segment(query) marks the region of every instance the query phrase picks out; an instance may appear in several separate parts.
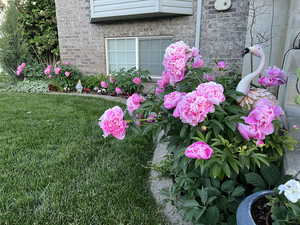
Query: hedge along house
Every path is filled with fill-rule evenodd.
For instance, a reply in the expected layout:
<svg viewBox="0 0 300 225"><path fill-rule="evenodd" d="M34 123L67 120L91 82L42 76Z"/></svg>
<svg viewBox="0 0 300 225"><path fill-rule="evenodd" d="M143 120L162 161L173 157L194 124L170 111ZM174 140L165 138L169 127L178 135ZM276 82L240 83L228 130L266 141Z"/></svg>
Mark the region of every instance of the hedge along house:
<svg viewBox="0 0 300 225"><path fill-rule="evenodd" d="M245 45L249 11L248 6L248 0L223 0L217 0L218 3L225 4L230 8L225 11L218 11L215 7L215 0L96 0L56 0L56 9L58 25L60 52L62 60L71 62L88 74L99 73L108 73L121 68L128 68L133 66L149 70L153 76L160 76L163 68L161 64L165 49L171 42L182 40L192 46L200 47L201 53L207 62L212 63L216 60L224 60L229 63L234 63L240 70L242 65L241 52Z"/></svg>

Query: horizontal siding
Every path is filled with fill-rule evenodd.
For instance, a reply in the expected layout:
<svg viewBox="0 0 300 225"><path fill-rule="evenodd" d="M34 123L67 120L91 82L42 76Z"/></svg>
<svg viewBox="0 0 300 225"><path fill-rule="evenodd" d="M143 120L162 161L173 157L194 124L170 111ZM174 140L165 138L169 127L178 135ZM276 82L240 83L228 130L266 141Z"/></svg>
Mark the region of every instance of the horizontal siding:
<svg viewBox="0 0 300 225"><path fill-rule="evenodd" d="M115 16L115 18L121 18L126 19L127 15L129 19L132 16L143 17L147 14L154 14L152 15L159 14L183 14L187 15L192 14L192 0L91 0L91 18L100 20L105 18L113 20Z"/></svg>
<svg viewBox="0 0 300 225"><path fill-rule="evenodd" d="M160 0L160 12L165 13L184 14L188 15L192 15L193 13L193 0Z"/></svg>

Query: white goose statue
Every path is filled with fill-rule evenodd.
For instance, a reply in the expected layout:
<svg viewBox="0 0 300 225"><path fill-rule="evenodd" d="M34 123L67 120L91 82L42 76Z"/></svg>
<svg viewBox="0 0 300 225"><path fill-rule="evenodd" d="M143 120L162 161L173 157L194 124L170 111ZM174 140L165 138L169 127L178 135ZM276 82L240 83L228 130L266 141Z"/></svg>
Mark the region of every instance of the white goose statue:
<svg viewBox="0 0 300 225"><path fill-rule="evenodd" d="M239 83L236 89L236 91L243 93L246 96L244 96L239 99L238 100L241 106L250 109L254 106L257 101L263 98L267 98L272 101L272 102L277 103L276 97L266 89L258 88L250 88L252 80L253 80L263 71L265 64L266 58L263 49L260 45L255 45L253 46L245 49L243 55L250 53L255 56L260 57L260 63L257 69L253 72L245 76Z"/></svg>

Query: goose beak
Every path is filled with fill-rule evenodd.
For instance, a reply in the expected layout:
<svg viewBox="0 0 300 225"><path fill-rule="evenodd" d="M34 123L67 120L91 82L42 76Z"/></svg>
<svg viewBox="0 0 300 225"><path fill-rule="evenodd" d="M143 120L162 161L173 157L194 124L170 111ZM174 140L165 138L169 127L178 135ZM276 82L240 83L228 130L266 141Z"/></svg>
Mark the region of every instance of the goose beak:
<svg viewBox="0 0 300 225"><path fill-rule="evenodd" d="M242 57L243 57L250 52L250 49L249 48L245 48L242 52Z"/></svg>

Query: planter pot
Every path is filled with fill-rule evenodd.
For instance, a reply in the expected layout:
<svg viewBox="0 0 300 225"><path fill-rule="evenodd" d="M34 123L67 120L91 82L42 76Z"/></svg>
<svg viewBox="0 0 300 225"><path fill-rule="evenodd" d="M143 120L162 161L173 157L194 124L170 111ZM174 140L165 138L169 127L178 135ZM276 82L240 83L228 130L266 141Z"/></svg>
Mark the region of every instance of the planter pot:
<svg viewBox="0 0 300 225"><path fill-rule="evenodd" d="M253 204L254 204L256 200L266 195L273 193L273 191L267 190L265 191L263 191L255 193L249 196L242 201L238 208L236 216L237 218L237 225L256 225L256 224L253 218L252 219L251 210Z"/></svg>

